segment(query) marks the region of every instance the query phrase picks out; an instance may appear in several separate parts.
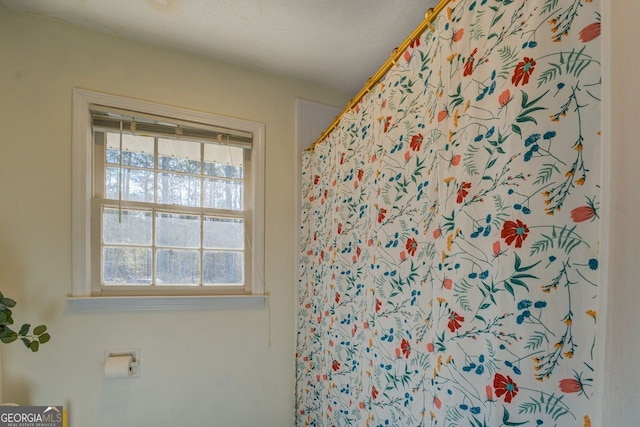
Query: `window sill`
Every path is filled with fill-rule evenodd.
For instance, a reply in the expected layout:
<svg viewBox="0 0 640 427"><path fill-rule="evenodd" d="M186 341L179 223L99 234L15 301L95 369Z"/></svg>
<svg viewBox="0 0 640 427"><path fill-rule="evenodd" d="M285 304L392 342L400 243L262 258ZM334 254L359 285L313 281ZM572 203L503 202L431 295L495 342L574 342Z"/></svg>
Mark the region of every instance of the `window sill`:
<svg viewBox="0 0 640 427"><path fill-rule="evenodd" d="M264 308L267 295L199 295L197 296L128 296L68 297L67 300L74 312L112 312L135 311L182 310L206 310L229 309L259 309Z"/></svg>

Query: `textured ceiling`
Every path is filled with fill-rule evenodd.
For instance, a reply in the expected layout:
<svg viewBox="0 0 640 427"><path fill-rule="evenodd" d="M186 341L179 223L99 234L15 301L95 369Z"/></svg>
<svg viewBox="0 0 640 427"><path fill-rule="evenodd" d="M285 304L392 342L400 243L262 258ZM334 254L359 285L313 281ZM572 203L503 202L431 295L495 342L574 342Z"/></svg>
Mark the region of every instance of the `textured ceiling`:
<svg viewBox="0 0 640 427"><path fill-rule="evenodd" d="M43 15L123 37L175 48L214 58L253 69L321 84L355 94L389 57L393 49L402 43L422 20L427 9L435 5L438 0L0 0L0 6L13 10Z"/></svg>

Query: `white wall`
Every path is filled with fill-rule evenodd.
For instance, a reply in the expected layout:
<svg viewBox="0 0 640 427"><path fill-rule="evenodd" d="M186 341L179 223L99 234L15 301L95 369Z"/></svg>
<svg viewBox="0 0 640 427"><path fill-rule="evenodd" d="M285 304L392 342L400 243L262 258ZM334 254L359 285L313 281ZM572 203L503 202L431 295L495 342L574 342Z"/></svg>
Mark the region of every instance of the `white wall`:
<svg viewBox="0 0 640 427"><path fill-rule="evenodd" d="M296 281L295 208L295 98L301 97L339 106L347 103L348 95L304 83L272 77L171 50L148 46L38 17L18 14L0 8L0 283L0 289L19 303L14 313L17 322L48 323L53 339L34 355L19 344L3 346L2 372L4 400L36 405L63 404L70 408L72 427L120 426L287 426L293 421L294 363L294 297ZM71 289L71 100L73 87L82 88L266 123L266 281L271 293L268 310L147 312L108 314L76 314L64 302ZM104 381L102 370L105 349L140 348L142 359L140 379Z"/></svg>
<svg viewBox="0 0 640 427"><path fill-rule="evenodd" d="M610 145L609 161L610 179L609 185L610 199L608 207L609 225L608 234L605 238L610 249L609 256L605 358L605 366L601 376L604 380L604 399L603 426L640 426L640 335L638 331L640 304L640 134L638 127L640 120L640 81L638 77L640 66L640 29L638 22L640 7L638 0L608 0L603 2L604 45L603 43L605 82L610 87L608 99L604 103L611 108L605 114L605 130L608 116L610 133L605 133L603 142Z"/></svg>

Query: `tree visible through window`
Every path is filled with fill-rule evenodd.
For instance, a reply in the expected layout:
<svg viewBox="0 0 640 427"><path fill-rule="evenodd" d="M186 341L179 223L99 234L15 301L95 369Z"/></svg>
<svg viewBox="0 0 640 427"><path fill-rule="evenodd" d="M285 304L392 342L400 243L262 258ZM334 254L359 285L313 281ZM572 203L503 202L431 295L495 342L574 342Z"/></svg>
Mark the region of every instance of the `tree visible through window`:
<svg viewBox="0 0 640 427"><path fill-rule="evenodd" d="M116 309L131 310L165 308L263 307L264 301L264 124L88 91L74 89L74 123L72 149L73 169L73 310ZM176 296L220 295L244 298L170 298ZM85 298L116 296L120 298Z"/></svg>
<svg viewBox="0 0 640 427"><path fill-rule="evenodd" d="M100 200L101 238L100 256L102 268L101 285L223 285L242 286L244 282L244 149L230 145L153 137L109 131L96 131L96 183L104 182L104 188L96 188L96 198Z"/></svg>

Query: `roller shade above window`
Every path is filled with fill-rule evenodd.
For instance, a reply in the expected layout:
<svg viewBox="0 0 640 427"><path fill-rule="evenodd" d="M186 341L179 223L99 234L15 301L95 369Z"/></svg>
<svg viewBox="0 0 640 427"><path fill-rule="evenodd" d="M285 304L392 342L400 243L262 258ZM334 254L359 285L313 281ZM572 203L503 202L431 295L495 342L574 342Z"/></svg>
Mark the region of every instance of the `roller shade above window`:
<svg viewBox="0 0 640 427"><path fill-rule="evenodd" d="M251 148L254 136L248 132L198 123L185 121L126 110L117 109L96 105L91 105L91 123L94 131L105 131L118 132L122 130L123 134L130 134L172 139L206 142L219 145L229 145L242 148Z"/></svg>

